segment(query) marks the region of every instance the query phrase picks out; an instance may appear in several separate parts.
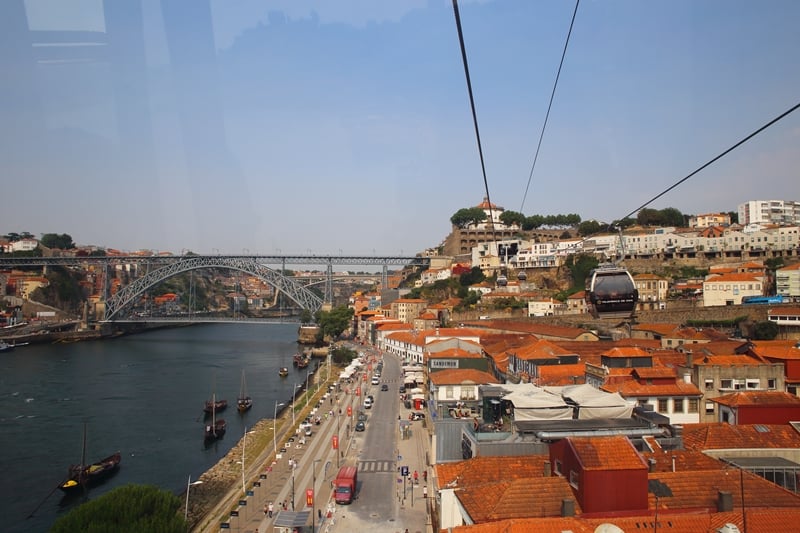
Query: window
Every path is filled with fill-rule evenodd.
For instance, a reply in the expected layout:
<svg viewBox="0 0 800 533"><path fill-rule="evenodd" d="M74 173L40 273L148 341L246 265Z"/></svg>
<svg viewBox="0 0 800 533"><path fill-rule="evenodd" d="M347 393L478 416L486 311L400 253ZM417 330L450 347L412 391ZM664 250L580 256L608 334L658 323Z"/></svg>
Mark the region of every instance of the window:
<svg viewBox="0 0 800 533"><path fill-rule="evenodd" d="M683 413L684 409L683 404L683 398L677 398L673 399L673 412L676 413Z"/></svg>
<svg viewBox="0 0 800 533"><path fill-rule="evenodd" d="M705 390L713 390L714 384L714 380L712 379L705 379L704 384L705 382Z"/></svg>
<svg viewBox="0 0 800 533"><path fill-rule="evenodd" d="M723 389L731 389L732 387L732 380L730 379L722 379L720 388Z"/></svg>
<svg viewBox="0 0 800 533"><path fill-rule="evenodd" d="M580 488L579 487L579 476L577 472L573 470L570 470L569 481L570 485L576 489Z"/></svg>
<svg viewBox="0 0 800 533"><path fill-rule="evenodd" d="M707 415L710 414L714 414L715 410L715 406L714 402L706 402L705 405L705 411Z"/></svg>
<svg viewBox="0 0 800 533"><path fill-rule="evenodd" d="M693 414L695 414L699 412L699 399L695 398L692 398L688 400L688 413Z"/></svg>
<svg viewBox="0 0 800 533"><path fill-rule="evenodd" d="M768 382L768 386L767 388L772 390L776 389L776 379L772 378L771 378L767 380Z"/></svg>
<svg viewBox="0 0 800 533"><path fill-rule="evenodd" d="M668 399L664 398L659 398L658 401L658 412L663 413L669 412L668 411Z"/></svg>
<svg viewBox="0 0 800 533"><path fill-rule="evenodd" d="M450 385L449 385L445 387L445 398L450 399L454 398L454 387Z"/></svg>
<svg viewBox="0 0 800 533"><path fill-rule="evenodd" d="M749 389L756 389L760 388L760 380L758 379L747 379L746 382L746 388Z"/></svg>
<svg viewBox="0 0 800 533"><path fill-rule="evenodd" d="M561 460L557 459L554 462L554 471L558 476L562 475L562 464Z"/></svg>

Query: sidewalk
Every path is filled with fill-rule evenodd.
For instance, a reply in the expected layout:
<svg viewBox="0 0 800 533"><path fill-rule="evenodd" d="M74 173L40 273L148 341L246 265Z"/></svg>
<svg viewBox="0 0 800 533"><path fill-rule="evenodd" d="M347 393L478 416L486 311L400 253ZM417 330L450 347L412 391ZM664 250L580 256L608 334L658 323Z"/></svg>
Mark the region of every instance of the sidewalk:
<svg viewBox="0 0 800 533"><path fill-rule="evenodd" d="M245 533L272 533L291 529L281 529L276 523L284 524L296 517L302 532L311 532L312 519L315 533L341 533L373 529L375 524L358 518L350 506L338 506L333 502L331 484L338 472L338 467L346 464L359 466L360 453L352 447L355 436L354 427L355 421L347 417L347 407L351 406L353 415L357 412L358 396L341 392L332 405L327 400L319 404L317 415L322 416L332 409L335 414L312 428L313 435L300 444L302 433L294 434L294 427L288 429L294 436L284 435L278 445L278 455L273 463L260 465L258 478L244 493L239 489L240 499L230 499L231 509L218 520L219 528L212 526L205 529L205 533L233 531ZM407 466L409 474L404 483L399 471L396 476L395 518L392 529L398 533L432 533L426 501L423 497L430 439L425 424L430 421L408 421L409 410L399 403L400 420L397 428L397 467ZM307 505L307 490L314 487L313 507ZM264 511L269 502L273 502L273 517L269 517ZM339 450L333 450L333 436L338 434ZM412 483L415 469L418 473L418 484ZM408 426L405 439L400 426ZM297 461L296 469L290 467L290 461ZM288 510L281 509L285 501ZM428 480L432 473L428 469Z"/></svg>

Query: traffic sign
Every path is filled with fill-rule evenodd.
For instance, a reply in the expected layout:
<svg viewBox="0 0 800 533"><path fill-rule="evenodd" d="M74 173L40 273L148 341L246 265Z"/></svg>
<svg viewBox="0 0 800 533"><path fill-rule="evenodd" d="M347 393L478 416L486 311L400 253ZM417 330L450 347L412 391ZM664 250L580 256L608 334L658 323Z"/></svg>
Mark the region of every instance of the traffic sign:
<svg viewBox="0 0 800 533"><path fill-rule="evenodd" d="M409 475L409 467L407 466L401 466L401 475L404 476L404 477Z"/></svg>

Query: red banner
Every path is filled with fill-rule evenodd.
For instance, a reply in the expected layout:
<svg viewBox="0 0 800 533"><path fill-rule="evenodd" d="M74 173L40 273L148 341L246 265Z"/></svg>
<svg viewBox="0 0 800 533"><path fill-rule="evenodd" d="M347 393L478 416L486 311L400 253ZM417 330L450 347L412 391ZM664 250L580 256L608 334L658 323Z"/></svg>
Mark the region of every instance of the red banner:
<svg viewBox="0 0 800 533"><path fill-rule="evenodd" d="M306 505L310 507L313 506L314 493L313 489L307 489L306 492Z"/></svg>
<svg viewBox="0 0 800 533"><path fill-rule="evenodd" d="M332 449L337 450L338 450L339 446L338 437L339 436L335 435L332 438Z"/></svg>
<svg viewBox="0 0 800 533"><path fill-rule="evenodd" d="M356 396L360 396L361 394L361 387L358 387L356 390Z"/></svg>

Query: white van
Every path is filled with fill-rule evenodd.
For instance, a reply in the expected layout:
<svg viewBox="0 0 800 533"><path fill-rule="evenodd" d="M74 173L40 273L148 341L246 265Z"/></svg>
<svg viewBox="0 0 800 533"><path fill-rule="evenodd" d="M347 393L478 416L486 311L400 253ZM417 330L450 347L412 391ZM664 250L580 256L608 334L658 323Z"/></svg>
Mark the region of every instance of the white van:
<svg viewBox="0 0 800 533"><path fill-rule="evenodd" d="M364 401L364 407L367 409L371 409L372 405L372 401L370 398L366 398Z"/></svg>
<svg viewBox="0 0 800 533"><path fill-rule="evenodd" d="M373 376L372 380L371 381L372 385L378 385L380 382L380 378L377 376Z"/></svg>

